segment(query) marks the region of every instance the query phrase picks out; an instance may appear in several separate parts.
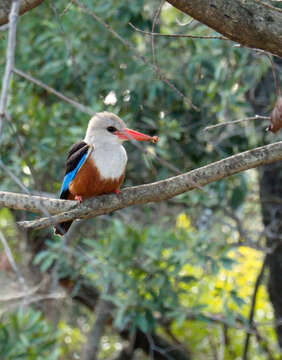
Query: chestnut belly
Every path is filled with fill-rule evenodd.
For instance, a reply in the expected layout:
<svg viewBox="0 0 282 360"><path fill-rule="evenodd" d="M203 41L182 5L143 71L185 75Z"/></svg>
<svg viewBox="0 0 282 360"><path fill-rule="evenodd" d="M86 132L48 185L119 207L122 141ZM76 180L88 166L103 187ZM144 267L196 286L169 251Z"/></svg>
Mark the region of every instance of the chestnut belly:
<svg viewBox="0 0 282 360"><path fill-rule="evenodd" d="M97 168L90 159L87 159L69 186L69 191L73 196L78 195L87 198L99 195L110 193L115 191L119 189L124 179L124 174L118 178L112 178L108 179L102 178Z"/></svg>

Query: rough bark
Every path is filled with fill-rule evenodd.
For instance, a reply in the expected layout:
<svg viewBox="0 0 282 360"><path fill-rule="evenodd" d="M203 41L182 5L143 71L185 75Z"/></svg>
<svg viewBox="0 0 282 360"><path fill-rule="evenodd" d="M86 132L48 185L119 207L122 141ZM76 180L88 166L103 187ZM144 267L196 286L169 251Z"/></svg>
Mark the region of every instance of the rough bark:
<svg viewBox="0 0 282 360"><path fill-rule="evenodd" d="M275 10L255 0L189 0L167 0L170 4L230 39L248 47L262 49L282 57L282 13L281 9Z"/></svg>
<svg viewBox="0 0 282 360"><path fill-rule="evenodd" d="M4 24L8 23L8 18L11 6L12 1L10 0L0 0L0 26ZM21 0L20 5L20 15L21 15L26 12L41 4L44 0Z"/></svg>
<svg viewBox="0 0 282 360"><path fill-rule="evenodd" d="M26 228L38 229L52 225L52 224L79 218L88 218L112 212L116 210L135 205L167 200L175 196L201 187L224 178L255 167L277 161L282 160L282 141L272 144L246 151L189 172L154 183L123 189L120 195L111 194L85 200L82 204L78 205L75 201L61 200L57 200L35 196L10 193L4 192L0 192L0 205L17 209L21 209L38 212L42 212L42 206L52 214L65 211L61 214L29 222L21 222L20 225Z"/></svg>

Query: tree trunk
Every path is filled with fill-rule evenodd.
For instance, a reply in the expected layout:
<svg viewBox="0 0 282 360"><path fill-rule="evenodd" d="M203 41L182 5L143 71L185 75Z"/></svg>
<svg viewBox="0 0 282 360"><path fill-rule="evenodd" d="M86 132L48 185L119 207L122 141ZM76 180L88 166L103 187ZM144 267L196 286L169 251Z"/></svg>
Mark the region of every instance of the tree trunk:
<svg viewBox="0 0 282 360"><path fill-rule="evenodd" d="M271 251L268 260L269 271L268 282L268 287L269 297L274 310L274 316L276 324L276 330L278 342L282 351L282 326L281 322L282 316L282 243L281 239L282 235L282 161L277 162L260 167L260 177L259 181L261 208L266 237L266 242L267 250ZM265 114L269 115L271 101L274 101L269 96L274 94L274 84L272 72L270 70L259 84L250 100L255 112L261 115ZM275 67L282 67L282 60L275 59Z"/></svg>
<svg viewBox="0 0 282 360"><path fill-rule="evenodd" d="M271 252L268 259L269 269L268 288L269 296L273 306L276 323L276 331L280 348L282 352L282 325L281 321L282 317L282 238L282 162L275 163L264 166L261 172L260 185L261 205L262 209L263 221L265 226L267 242L267 247ZM280 325L277 321L280 320Z"/></svg>

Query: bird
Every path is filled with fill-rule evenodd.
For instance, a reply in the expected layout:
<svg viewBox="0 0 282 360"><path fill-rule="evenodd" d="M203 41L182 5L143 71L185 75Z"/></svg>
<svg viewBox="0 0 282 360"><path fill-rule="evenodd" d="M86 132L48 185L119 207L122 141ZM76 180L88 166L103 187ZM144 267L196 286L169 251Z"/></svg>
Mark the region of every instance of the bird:
<svg viewBox="0 0 282 360"><path fill-rule="evenodd" d="M66 161L66 170L59 195L60 199L73 200L77 200L80 204L84 199L104 194L113 193L120 194L120 189L125 177L125 171L128 159L126 151L123 145L124 141L129 140L158 142L158 136L150 136L127 128L123 120L113 113L107 112L99 112L92 117L89 122L84 140L78 142L71 147L68 153ZM60 236L64 235L70 228L72 221L67 221L54 225L54 233Z"/></svg>

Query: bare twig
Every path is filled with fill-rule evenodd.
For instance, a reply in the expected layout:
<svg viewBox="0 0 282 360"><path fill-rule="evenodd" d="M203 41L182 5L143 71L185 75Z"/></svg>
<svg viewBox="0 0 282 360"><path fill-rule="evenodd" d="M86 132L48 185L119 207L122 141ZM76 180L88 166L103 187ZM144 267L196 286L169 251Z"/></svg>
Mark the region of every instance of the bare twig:
<svg viewBox="0 0 282 360"><path fill-rule="evenodd" d="M74 57L71 44L67 35L62 24L62 22L57 10L56 6L53 0L49 0L50 6L54 14L57 21L63 38L64 38L66 46L67 51L73 67L74 67L76 73L78 74L78 69L77 64Z"/></svg>
<svg viewBox="0 0 282 360"><path fill-rule="evenodd" d="M183 38L202 39L215 39L232 41L233 40L220 36L206 36L194 35L176 34L166 34L150 32L142 30L136 27L131 23L128 24L136 31L152 37L156 37L156 36L160 37L173 38Z"/></svg>
<svg viewBox="0 0 282 360"><path fill-rule="evenodd" d="M161 0L157 10L153 19L152 28L152 33L154 33L155 26L157 21L158 21L161 11L162 8L165 1L166 0ZM153 62L155 67L158 67L157 60L156 62L155 47L155 43L154 36L151 36L151 44L152 50Z"/></svg>
<svg viewBox="0 0 282 360"><path fill-rule="evenodd" d="M260 0L253 0L257 3L265 7L278 12L282 13L282 9L275 7L271 5Z"/></svg>
<svg viewBox="0 0 282 360"><path fill-rule="evenodd" d="M24 290L26 290L27 289L26 284L24 278L21 273L17 266L13 256L12 252L4 235L1 230L0 232L0 240L3 246L5 252L12 268L16 275L20 284L23 286Z"/></svg>
<svg viewBox="0 0 282 360"><path fill-rule="evenodd" d="M17 20L19 11L20 1L18 0L13 0L10 12L9 19L9 27L8 42L6 54L6 63L5 70L3 78L1 95L0 100L0 136L1 136L3 121L5 115L7 103L8 95L8 91L10 83L12 71L14 66L15 55L16 33Z"/></svg>
<svg viewBox="0 0 282 360"><path fill-rule="evenodd" d="M0 158L0 166L10 177L24 192L30 196L32 195L28 188L24 185L21 181L14 173L10 171L2 161ZM42 213L49 218L50 222L52 217L49 211L40 200L41 199L35 198L34 200L36 204Z"/></svg>
<svg viewBox="0 0 282 360"><path fill-rule="evenodd" d="M270 348L269 349L268 340L267 338L262 336L261 332L259 332L257 327L258 326L252 325L255 326L255 336L258 344L265 353L266 355L267 353L267 359L269 360L273 360L275 359Z"/></svg>
<svg viewBox="0 0 282 360"><path fill-rule="evenodd" d="M275 70L275 66L272 57L273 55L270 53L264 50L260 49L251 49L254 50L256 52L261 54L267 56L267 57L270 62L272 70L273 77L276 91L278 98L280 95L280 91L281 93L279 86Z"/></svg>
<svg viewBox="0 0 282 360"><path fill-rule="evenodd" d="M69 9L71 8L72 4L71 0L67 5L63 11L60 15L61 17L66 14Z"/></svg>
<svg viewBox="0 0 282 360"><path fill-rule="evenodd" d="M178 25L183 27L184 26L188 26L192 24L195 20L196 19L192 18L188 21L186 23L182 23L177 17L176 20L176 21Z"/></svg>
<svg viewBox="0 0 282 360"><path fill-rule="evenodd" d="M280 89L277 78L275 70L275 68L273 60L270 54L266 52L265 53L269 60L270 61L273 75L275 87L277 95L277 97L279 97L281 92Z"/></svg>
<svg viewBox="0 0 282 360"><path fill-rule="evenodd" d="M198 186L204 186L208 184L251 168L277 161L282 160L282 141L272 144L257 148L238 154L208 165L168 179L153 183L124 189L120 195L110 194L97 197L85 200L82 204L77 205L75 201L64 200L60 200L0 192L0 205L37 212L41 211L37 203L39 201L45 205L50 213L62 213L51 218L44 218L30 222L21 222L20 225L27 228L39 229L56 223L79 218L88 218L97 216L130 206L134 205L167 200L182 193L195 189L195 184Z"/></svg>
<svg viewBox="0 0 282 360"><path fill-rule="evenodd" d="M252 297L251 307L249 315L249 325L250 329L253 329L253 321L255 310L257 295L259 287L263 278L264 271L266 267L268 260L268 255L265 255L261 268L261 269L258 275L255 283L254 290ZM243 353L242 360L247 360L248 356L248 350L251 333L246 333L246 334Z"/></svg>
<svg viewBox="0 0 282 360"><path fill-rule="evenodd" d="M10 25L9 24L5 24L5 25L0 26L0 32L3 31L4 31L8 30Z"/></svg>
<svg viewBox="0 0 282 360"><path fill-rule="evenodd" d="M165 83L175 92L181 97L183 101L194 109L194 110L199 111L198 107L197 107L169 80L167 78L163 72L159 71L159 69L154 66L146 57L137 51L135 47L123 38L114 30L91 10L78 0L70 0L74 3L85 12L88 14L105 28L116 38L128 49L139 59L149 67L160 77L161 81Z"/></svg>
<svg viewBox="0 0 282 360"><path fill-rule="evenodd" d="M22 295L20 294L24 301L25 306L35 303L48 300L57 300L57 301L66 297L63 293L55 292L57 293L52 293L44 295L39 295L37 296L33 295L29 297L26 296L26 293ZM8 302L7 306L3 305L1 307L1 313L7 312L10 311L19 306L19 304L16 299L21 300L20 298L12 296L10 296L9 300L8 298L9 304ZM0 299L0 303L2 301L1 297Z"/></svg>
<svg viewBox="0 0 282 360"><path fill-rule="evenodd" d="M256 116L248 117L232 121L225 122L214 125L208 126L203 129L203 131L207 131L223 126L232 125L237 124L243 122L255 120L270 120L270 117L268 116L254 115Z"/></svg>
<svg viewBox="0 0 282 360"><path fill-rule="evenodd" d="M25 73L18 69L14 68L13 71L16 74L22 77L31 82L32 82L41 87L47 91L53 94L62 100L70 104L79 110L90 115L94 115L96 113L92 111L92 110L81 104L67 97L61 93L54 89L37 79Z"/></svg>
<svg viewBox="0 0 282 360"><path fill-rule="evenodd" d="M219 340L220 344L219 345L218 360L224 360L225 355L226 341L225 335L224 333L227 326L228 325L224 324L220 327L219 332L220 330Z"/></svg>

